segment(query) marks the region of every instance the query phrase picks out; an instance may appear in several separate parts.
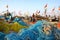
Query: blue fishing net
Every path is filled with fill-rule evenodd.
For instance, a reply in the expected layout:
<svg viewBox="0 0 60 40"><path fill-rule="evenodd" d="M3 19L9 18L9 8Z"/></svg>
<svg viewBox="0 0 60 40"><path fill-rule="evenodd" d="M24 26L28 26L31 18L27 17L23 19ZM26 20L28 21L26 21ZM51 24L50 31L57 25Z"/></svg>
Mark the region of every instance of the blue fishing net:
<svg viewBox="0 0 60 40"><path fill-rule="evenodd" d="M22 25L25 26L26 26L28 25L24 22L23 21L21 18L16 18L12 21L15 22L17 22Z"/></svg>
<svg viewBox="0 0 60 40"><path fill-rule="evenodd" d="M5 38L7 40L21 40L20 36L18 35L16 34L18 33L11 33L5 36Z"/></svg>
<svg viewBox="0 0 60 40"><path fill-rule="evenodd" d="M60 30L56 28L55 29L55 36L56 40L60 40Z"/></svg>
<svg viewBox="0 0 60 40"><path fill-rule="evenodd" d="M35 33L34 34L31 30L27 30L23 32L20 36L22 40L37 40L37 37Z"/></svg>
<svg viewBox="0 0 60 40"><path fill-rule="evenodd" d="M55 39L60 40L60 30L59 30L56 28L51 24L46 21L37 21L36 23L31 26L27 29L25 29L25 28L21 30L17 33L11 33L5 36L6 39L7 37L7 40L57 40ZM44 26L46 28L50 28L50 30L45 30L50 33L48 34L47 35L45 31L44 30ZM57 37L56 38L56 36L57 36Z"/></svg>
<svg viewBox="0 0 60 40"><path fill-rule="evenodd" d="M38 29L39 25L41 28L43 26L41 21L38 21L37 23L31 26L30 27L30 28L23 30L24 31L19 34L22 40L37 40L38 36L39 38L39 33Z"/></svg>
<svg viewBox="0 0 60 40"><path fill-rule="evenodd" d="M5 34L1 32L0 33L0 40L4 40Z"/></svg>
<svg viewBox="0 0 60 40"><path fill-rule="evenodd" d="M54 32L52 25L48 23L49 24L45 24L43 21L43 25L46 25L42 27L40 27L38 28L39 32L39 38L38 36L37 40L55 40L55 36L53 30ZM50 26L51 28L52 29L46 31L50 33L47 35L44 31L44 29L43 31L44 27L46 27L46 28ZM46 23L47 23L47 22L46 21Z"/></svg>

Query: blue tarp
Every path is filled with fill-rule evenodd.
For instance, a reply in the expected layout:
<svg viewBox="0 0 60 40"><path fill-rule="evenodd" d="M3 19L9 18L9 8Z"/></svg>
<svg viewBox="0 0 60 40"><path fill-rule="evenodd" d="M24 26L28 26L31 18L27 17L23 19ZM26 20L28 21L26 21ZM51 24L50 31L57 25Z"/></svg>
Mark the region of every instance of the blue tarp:
<svg viewBox="0 0 60 40"><path fill-rule="evenodd" d="M4 16L0 16L0 20L2 18L4 18Z"/></svg>

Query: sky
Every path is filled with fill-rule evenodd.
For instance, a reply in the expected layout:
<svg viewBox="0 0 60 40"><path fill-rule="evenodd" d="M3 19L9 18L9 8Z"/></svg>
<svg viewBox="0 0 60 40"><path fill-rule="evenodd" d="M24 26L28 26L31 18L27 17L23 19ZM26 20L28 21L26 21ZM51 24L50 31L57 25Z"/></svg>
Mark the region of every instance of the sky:
<svg viewBox="0 0 60 40"><path fill-rule="evenodd" d="M28 11L30 15L31 14L33 13L37 10L40 10L42 14L43 11L44 13L44 5L47 4L48 4L48 9L46 10L50 11L52 8L56 8L57 9L60 5L60 0L0 0L0 12L5 11L6 11L7 7L6 9L6 5L10 6L9 7L8 9L10 9L8 10L12 12L13 11L19 12L17 11L26 12Z"/></svg>

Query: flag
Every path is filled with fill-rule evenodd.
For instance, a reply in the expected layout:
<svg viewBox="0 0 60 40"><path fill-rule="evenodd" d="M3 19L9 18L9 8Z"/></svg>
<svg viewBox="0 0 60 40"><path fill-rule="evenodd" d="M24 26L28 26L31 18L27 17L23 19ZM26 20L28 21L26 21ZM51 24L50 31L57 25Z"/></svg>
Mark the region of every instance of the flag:
<svg viewBox="0 0 60 40"><path fill-rule="evenodd" d="M36 14L41 12L37 10L36 13Z"/></svg>
<svg viewBox="0 0 60 40"><path fill-rule="evenodd" d="M54 11L56 9L54 8L51 10Z"/></svg>
<svg viewBox="0 0 60 40"><path fill-rule="evenodd" d="M6 5L6 8L8 8L8 5Z"/></svg>
<svg viewBox="0 0 60 40"><path fill-rule="evenodd" d="M45 9L47 7L47 3L44 7Z"/></svg>
<svg viewBox="0 0 60 40"><path fill-rule="evenodd" d="M20 16L22 15L20 10L18 13Z"/></svg>
<svg viewBox="0 0 60 40"><path fill-rule="evenodd" d="M40 13L40 11L37 12Z"/></svg>

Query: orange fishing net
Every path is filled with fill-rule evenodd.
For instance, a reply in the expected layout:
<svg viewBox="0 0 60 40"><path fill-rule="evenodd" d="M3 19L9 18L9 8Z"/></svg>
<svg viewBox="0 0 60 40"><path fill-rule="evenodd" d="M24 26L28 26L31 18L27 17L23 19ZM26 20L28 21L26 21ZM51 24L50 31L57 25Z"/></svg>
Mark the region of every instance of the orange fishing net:
<svg viewBox="0 0 60 40"><path fill-rule="evenodd" d="M57 24L57 28L60 29L60 22L58 23Z"/></svg>

